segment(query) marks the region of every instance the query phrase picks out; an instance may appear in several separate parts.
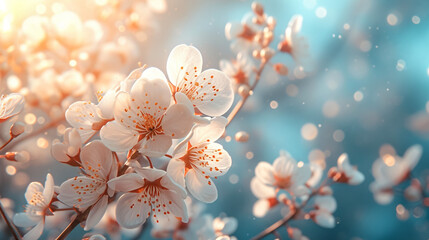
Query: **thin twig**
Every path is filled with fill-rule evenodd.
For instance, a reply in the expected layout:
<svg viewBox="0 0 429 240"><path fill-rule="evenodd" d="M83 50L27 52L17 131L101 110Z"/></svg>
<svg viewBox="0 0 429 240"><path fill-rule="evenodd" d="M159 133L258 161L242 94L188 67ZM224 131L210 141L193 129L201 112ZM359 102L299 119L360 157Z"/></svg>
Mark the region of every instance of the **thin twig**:
<svg viewBox="0 0 429 240"><path fill-rule="evenodd" d="M3 144L0 148L0 150L1 150L7 146L14 138L11 136L8 141Z"/></svg>
<svg viewBox="0 0 429 240"><path fill-rule="evenodd" d="M86 219L91 209L90 207L82 213L79 213L76 217L63 231L56 239L57 240L64 240L74 229L77 226Z"/></svg>
<svg viewBox="0 0 429 240"><path fill-rule="evenodd" d="M227 127L235 117L237 114L241 109L251 94L254 90L258 83L261 77L263 71L266 65L269 61L263 59L257 71L256 72L255 80L251 86L248 94L244 95L240 100L235 106L228 116L227 118L228 120L227 125L224 127Z"/></svg>
<svg viewBox="0 0 429 240"><path fill-rule="evenodd" d="M28 139L38 135L44 132L57 125L66 119L63 117L53 121L46 125L24 136L15 138L16 139L20 140L19 141L15 141L8 145L5 149L12 149L15 145L24 141Z"/></svg>
<svg viewBox="0 0 429 240"><path fill-rule="evenodd" d="M5 209L4 208L0 201L0 213L2 217L8 226L9 229L13 236L16 240L21 240L22 238L19 232L16 227L13 223L9 218L6 213Z"/></svg>

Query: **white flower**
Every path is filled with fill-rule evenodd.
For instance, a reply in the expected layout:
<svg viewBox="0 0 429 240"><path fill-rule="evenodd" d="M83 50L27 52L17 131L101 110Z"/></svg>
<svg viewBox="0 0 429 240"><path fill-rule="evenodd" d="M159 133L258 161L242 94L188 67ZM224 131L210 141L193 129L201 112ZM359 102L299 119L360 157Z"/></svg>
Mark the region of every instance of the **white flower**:
<svg viewBox="0 0 429 240"><path fill-rule="evenodd" d="M346 183L352 185L357 185L361 184L364 180L365 178L363 174L356 169L358 168L351 166L351 165L349 161L348 156L345 152L339 156L338 161L338 168L333 168L331 169L329 174L333 179L334 181L339 182Z"/></svg>
<svg viewBox="0 0 429 240"><path fill-rule="evenodd" d="M232 60L233 61L221 60L220 63L220 69L232 80L234 86L236 87L242 84L249 85L249 80L253 73L253 71L255 67L250 58L249 55L244 52L240 52L239 54L238 52L236 59Z"/></svg>
<svg viewBox="0 0 429 240"><path fill-rule="evenodd" d="M299 65L304 64L309 57L309 48L308 43L305 37L299 35L301 31L302 24L303 18L301 15L294 15L289 22L288 26L285 31L285 37L283 41L279 45L279 49L280 51L289 53Z"/></svg>
<svg viewBox="0 0 429 240"><path fill-rule="evenodd" d="M80 166L80 159L79 155L82 145L81 137L78 132L75 128L66 128L64 135L64 141L61 143L57 143L53 144L51 149L52 155L57 161L68 164L74 166Z"/></svg>
<svg viewBox="0 0 429 240"><path fill-rule="evenodd" d="M304 195L308 193L308 189L303 185L311 178L311 171L309 165L298 165L296 161L291 157L289 153L281 151L279 157L274 161L273 165L266 162L261 162L256 166L255 171L256 177L263 183L269 186L272 186L280 189L287 190L291 194L299 196Z"/></svg>
<svg viewBox="0 0 429 240"><path fill-rule="evenodd" d="M254 14L250 13L243 17L241 22L230 22L226 24L225 29L225 35L228 40L231 40L231 49L235 52L252 52L253 50L260 49L261 47L258 41L258 38L261 34L261 28L253 23Z"/></svg>
<svg viewBox="0 0 429 240"><path fill-rule="evenodd" d="M116 211L117 222L124 228L134 228L143 224L149 216L152 216L157 223L159 222L158 217L162 216L170 221L174 223L176 216L183 222L188 222L188 216L185 202L186 192L183 188L178 185L167 175L165 171L149 168L135 168L136 173L129 173L116 178L109 181L109 186L117 191L126 193L121 196L118 201Z"/></svg>
<svg viewBox="0 0 429 240"><path fill-rule="evenodd" d="M97 224L103 216L106 210L108 203L108 199L113 196L114 192L113 188L109 188L107 182L117 176L117 164L113 157L112 152L99 141L93 141L82 148L81 155L80 153L82 168L84 175L82 176L72 178L64 182L60 187L58 198L61 202L78 209L82 212L91 206L91 208L86 221L85 230L89 230Z"/></svg>
<svg viewBox="0 0 429 240"><path fill-rule="evenodd" d="M408 148L403 157L395 156L389 154L385 154L375 161L372 167L372 172L374 176L375 181L370 184L370 189L374 194L375 199L378 203L382 204L386 204L390 203L393 199L393 192L392 188L402 182L408 178L411 172L418 163L421 157L422 153L422 146L418 145L414 145Z"/></svg>
<svg viewBox="0 0 429 240"><path fill-rule="evenodd" d="M258 201L254 204L253 209L253 215L260 218L265 216L268 211L278 205L279 201L277 200L275 188L276 187L268 186L260 181L257 177L254 177L251 181L251 190L254 195L258 198Z"/></svg>
<svg viewBox="0 0 429 240"><path fill-rule="evenodd" d="M307 182L306 183L307 186L313 188L320 183L320 181L323 175L323 166L320 164L316 162L310 162L311 176Z"/></svg>
<svg viewBox="0 0 429 240"><path fill-rule="evenodd" d="M314 204L315 210L310 212L310 215L315 222L319 225L326 228L333 228L335 225L335 220L332 214L336 209L337 208L337 204L335 199L332 195L328 195L322 196L319 195L314 198Z"/></svg>
<svg viewBox="0 0 429 240"><path fill-rule="evenodd" d="M14 93L12 93L8 95L2 95L0 99L0 123L18 114L22 111L23 108L25 103L24 101L24 97L20 94Z"/></svg>
<svg viewBox="0 0 429 240"><path fill-rule="evenodd" d="M186 187L193 196L199 200L205 202L212 202L216 200L218 195L217 189L212 179L225 174L229 169L231 165L231 156L223 149L222 145L214 142L221 137L225 129L227 121L224 117L216 117L207 125L198 125L193 130L189 142L185 139L175 150L167 168L167 171L172 178L183 187ZM186 142L188 143L186 148Z"/></svg>
<svg viewBox="0 0 429 240"><path fill-rule="evenodd" d="M17 226L22 227L30 227L35 226L28 232L23 236L23 239L26 240L38 239L42 234L45 222L45 216L53 215L52 211L50 210L50 206L54 192L54 182L53 178L51 174L47 174L45 186L38 182L34 182L30 183L26 190L25 197L27 201L26 211L23 213L19 213L14 216L13 221Z"/></svg>
<svg viewBox="0 0 429 240"><path fill-rule="evenodd" d="M194 107L198 109L202 113L211 116L219 116L224 114L231 106L233 101L234 95L230 81L224 73L215 69L208 69L201 73L203 62L201 54L195 47L184 45L182 44L175 47L171 52L167 61L167 70L168 76L172 84L174 92L180 92L186 95Z"/></svg>
<svg viewBox="0 0 429 240"><path fill-rule="evenodd" d="M194 122L194 116L188 105L180 103L174 104L170 106L172 98L167 82L163 73L158 68L147 68L141 75L139 79L134 82L129 92L122 91L117 94L114 109L114 113L115 121L107 123L101 130L100 135L103 142L113 151L127 151L133 148L138 148L139 152L145 155L150 156L159 157L165 154L172 144L172 138L181 138L187 135L192 127Z"/></svg>

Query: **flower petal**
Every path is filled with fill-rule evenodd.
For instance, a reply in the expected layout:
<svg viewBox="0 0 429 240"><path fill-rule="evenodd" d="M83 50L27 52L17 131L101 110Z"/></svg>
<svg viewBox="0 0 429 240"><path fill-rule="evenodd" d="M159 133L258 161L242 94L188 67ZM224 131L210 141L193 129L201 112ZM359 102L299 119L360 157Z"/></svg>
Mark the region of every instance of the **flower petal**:
<svg viewBox="0 0 429 240"><path fill-rule="evenodd" d="M4 120L16 115L20 113L22 110L25 104L24 97L20 94L16 93L12 93L0 99L0 120Z"/></svg>
<svg viewBox="0 0 429 240"><path fill-rule="evenodd" d="M226 75L226 74L218 70L214 69L208 69L199 75L197 79L193 83L189 83L189 85L186 90L180 90L185 93L194 105L197 108L204 114L211 116L219 116L224 114L231 106L233 102L234 98L234 94L231 81Z"/></svg>
<svg viewBox="0 0 429 240"><path fill-rule="evenodd" d="M89 213L87 218L86 221L84 230L87 231L93 228L101 219L106 211L108 204L108 196L106 195L104 195L92 208Z"/></svg>
<svg viewBox="0 0 429 240"><path fill-rule="evenodd" d="M251 181L251 190L254 195L258 198L264 199L271 198L276 196L275 189L276 188L272 187L266 185L261 182L258 178L254 177Z"/></svg>
<svg viewBox="0 0 429 240"><path fill-rule="evenodd" d="M14 215L13 220L14 224L19 227L31 227L35 225L40 221L41 221L41 218L32 218L26 213L18 213Z"/></svg>
<svg viewBox="0 0 429 240"><path fill-rule="evenodd" d="M182 160L176 159L172 158L174 159L171 159L167 167L167 172L170 177L181 186L184 187L185 187L185 164Z"/></svg>
<svg viewBox="0 0 429 240"><path fill-rule="evenodd" d="M144 223L149 215L150 210L150 205L146 203L141 197L141 193L127 193L122 195L119 199L117 203L116 212L116 218L119 224L123 227L128 229L137 227Z"/></svg>
<svg viewBox="0 0 429 240"><path fill-rule="evenodd" d="M165 175L161 180L161 185L166 188L175 192L181 196L184 200L187 196L187 193L185 189L173 180L169 175Z"/></svg>
<svg viewBox="0 0 429 240"><path fill-rule="evenodd" d="M51 174L49 173L48 172L46 179L43 194L44 201L46 206L48 206L50 203L54 193L54 180Z"/></svg>
<svg viewBox="0 0 429 240"><path fill-rule="evenodd" d="M103 195L107 186L107 184L103 181L102 181L84 176L79 177L71 178L61 184L59 192L58 199L62 202L70 206L78 208L82 211L86 209L96 203L101 195Z"/></svg>
<svg viewBox="0 0 429 240"><path fill-rule="evenodd" d="M103 120L100 117L101 112L99 108L94 104L90 102L86 101L79 101L70 105L65 114L66 120L70 125L78 130L83 142L84 141L87 141L92 135L95 131L92 127L94 123L97 123Z"/></svg>
<svg viewBox="0 0 429 240"><path fill-rule="evenodd" d="M34 240L39 239L43 232L44 226L44 221L40 221L37 225L24 235L22 239L25 240Z"/></svg>
<svg viewBox="0 0 429 240"><path fill-rule="evenodd" d="M153 168L145 167L141 167L143 168L134 168L135 171L144 178L152 182L166 175L166 172L162 170Z"/></svg>
<svg viewBox="0 0 429 240"><path fill-rule="evenodd" d="M175 47L171 52L168 58L167 63L167 72L169 79L173 85L177 86L184 81L185 77L189 80L196 78L195 75L200 75L202 68L202 57L200 51L196 48L192 46L188 46L183 44Z"/></svg>
<svg viewBox="0 0 429 240"><path fill-rule="evenodd" d="M168 108L162 121L162 126L164 130L165 134L171 135L175 139L185 137L190 131L194 123L193 118L193 112L190 112L188 107L183 104L174 104Z"/></svg>
<svg viewBox="0 0 429 240"><path fill-rule="evenodd" d="M196 145L200 143L213 142L220 138L224 132L225 131L225 127L227 123L228 122L226 118L222 117L216 117L211 120L209 124L205 125L197 125L193 130L192 136L190 140L191 145Z"/></svg>
<svg viewBox="0 0 429 240"><path fill-rule="evenodd" d="M185 177L186 184L189 191L195 198L201 201L208 203L214 202L217 199L218 195L216 186L210 178L205 178L205 177L202 173L197 170L192 169L190 170L189 170Z"/></svg>
<svg viewBox="0 0 429 240"><path fill-rule="evenodd" d="M100 133L100 137L102 141L107 147L113 151L121 152L130 150L133 147L138 143L138 133L135 131L127 128L115 121L107 123L101 130Z"/></svg>
<svg viewBox="0 0 429 240"><path fill-rule="evenodd" d="M172 144L172 140L171 136L165 135L157 135L146 141L142 141L141 147L139 148L139 152L149 157L161 157L165 155L170 148Z"/></svg>
<svg viewBox="0 0 429 240"><path fill-rule="evenodd" d="M298 186L303 185L310 179L311 175L311 171L310 167L306 164L301 167L297 167L292 177L292 181L294 185Z"/></svg>
<svg viewBox="0 0 429 240"><path fill-rule="evenodd" d="M26 192L25 191L25 196L27 203L30 203L32 199L34 194L39 194L43 193L44 189L43 185L39 182L31 182L28 186Z"/></svg>
<svg viewBox="0 0 429 240"><path fill-rule="evenodd" d="M253 206L253 215L256 217L261 218L265 216L269 210L270 208L270 204L268 200L266 199L259 199Z"/></svg>
<svg viewBox="0 0 429 240"><path fill-rule="evenodd" d="M273 168L277 176L282 177L286 177L290 176L294 173L296 166L296 162L294 158L287 152L283 151L281 151L280 156L275 160L273 164Z"/></svg>
<svg viewBox="0 0 429 240"><path fill-rule="evenodd" d="M84 147L83 147L80 155L83 169L85 170L85 173L95 178L101 179L107 181L112 167L113 161L113 156L111 151L99 140L96 140L91 142Z"/></svg>
<svg viewBox="0 0 429 240"><path fill-rule="evenodd" d="M255 174L256 176L262 183L267 184L273 185L275 181L274 176L274 170L273 166L266 162L259 162L255 169Z"/></svg>
<svg viewBox="0 0 429 240"><path fill-rule="evenodd" d="M139 188L143 186L144 182L143 177L136 173L128 173L112 179L108 182L108 186L118 192L129 192Z"/></svg>
<svg viewBox="0 0 429 240"><path fill-rule="evenodd" d="M228 171L232 164L232 160L230 156L227 151L223 149L223 146L217 143L211 143L207 144L198 145L197 147L190 150L194 158L193 163L194 161L193 167L198 169L202 172L205 172L208 176L212 177L224 175Z"/></svg>

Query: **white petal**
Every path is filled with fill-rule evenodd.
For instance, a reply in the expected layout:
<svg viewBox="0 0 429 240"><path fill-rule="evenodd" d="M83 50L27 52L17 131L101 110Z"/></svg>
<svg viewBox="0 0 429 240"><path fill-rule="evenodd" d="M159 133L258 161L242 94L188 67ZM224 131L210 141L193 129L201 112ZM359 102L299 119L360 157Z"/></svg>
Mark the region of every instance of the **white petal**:
<svg viewBox="0 0 429 240"><path fill-rule="evenodd" d="M185 180L184 176L185 172L185 164L182 160L176 159L175 160L174 158L170 160L168 165L167 168L167 174L176 182L180 185L180 186L185 187Z"/></svg>
<svg viewBox="0 0 429 240"><path fill-rule="evenodd" d="M335 221L334 217L330 214L325 212L319 211L316 214L315 218L315 222L319 225L326 228L334 228L335 226Z"/></svg>
<svg viewBox="0 0 429 240"><path fill-rule="evenodd" d="M296 163L295 159L293 159L289 153L285 152L281 152L280 156L275 160L273 164L273 168L275 172L276 175L280 177L287 177L292 175L297 167L296 168Z"/></svg>
<svg viewBox="0 0 429 240"><path fill-rule="evenodd" d="M189 219L188 214L187 207L185 203L184 198L182 198L181 194L171 191L166 190L168 191L163 191L160 195L161 204L162 203L164 203L174 216L177 217L181 218L181 222L187 223Z"/></svg>
<svg viewBox="0 0 429 240"><path fill-rule="evenodd" d="M202 69L202 58L201 54L198 49L192 46L188 46L183 44L175 47L171 52L168 58L167 63L167 72L169 79L173 85L177 86L179 84L183 81L186 76L189 79L194 79L194 76L200 74Z"/></svg>
<svg viewBox="0 0 429 240"><path fill-rule="evenodd" d="M67 162L71 159L67 156L67 147L62 143L56 143L52 145L51 152L52 155L57 161L62 162Z"/></svg>
<svg viewBox="0 0 429 240"><path fill-rule="evenodd" d="M190 140L191 145L194 146L200 143L213 142L219 139L223 134L225 130L225 127L227 123L227 119L223 117L216 117L211 120L209 124L205 125L197 125L193 130L193 134Z"/></svg>
<svg viewBox="0 0 429 240"><path fill-rule="evenodd" d="M187 193L185 189L172 179L169 175L165 175L161 180L161 185L166 188L175 192L181 196L184 200L187 196Z"/></svg>
<svg viewBox="0 0 429 240"><path fill-rule="evenodd" d="M334 197L329 195L325 195L327 196L317 196L315 199L315 205L318 206L319 209L323 209L325 211L329 213L333 213L336 209L337 207L337 203Z"/></svg>
<svg viewBox="0 0 429 240"><path fill-rule="evenodd" d="M351 185L358 185L362 183L365 179L365 176L360 172L356 170L355 170L354 174L350 178L348 183Z"/></svg>
<svg viewBox="0 0 429 240"><path fill-rule="evenodd" d="M40 221L41 221L41 218L33 218L28 215L29 214L23 213L18 213L14 215L13 220L14 224L19 227L31 227L35 225Z"/></svg>
<svg viewBox="0 0 429 240"><path fill-rule="evenodd" d="M232 160L228 152L223 149L222 145L215 143L205 144L199 145L195 148L191 149L191 155L193 155L193 163L194 161L193 167L198 169L202 172L205 172L208 176L212 177L224 175L228 171L232 164Z"/></svg>
<svg viewBox="0 0 429 240"><path fill-rule="evenodd" d="M13 93L1 98L0 101L0 120L4 120L9 118L18 114L22 111L23 108L25 103L24 98L21 94Z"/></svg>
<svg viewBox="0 0 429 240"><path fill-rule="evenodd" d="M140 77L140 78L153 79L160 79L167 83L168 82L163 72L159 69L155 67L150 67L146 69L145 69Z"/></svg>
<svg viewBox="0 0 429 240"><path fill-rule="evenodd" d="M70 125L78 130L80 134L83 141L85 141L96 131L92 129L93 124L102 121L102 120L99 116L101 113L98 107L94 104L90 102L86 101L79 101L70 105L65 114L66 120Z"/></svg>
<svg viewBox="0 0 429 240"><path fill-rule="evenodd" d="M120 83L120 89L121 91L130 92L132 87L136 80L140 78L145 69L145 67L141 67L134 70L129 74L125 80Z"/></svg>
<svg viewBox="0 0 429 240"><path fill-rule="evenodd" d="M108 204L108 196L106 195L104 195L92 208L89 213L86 221L84 230L87 231L93 228L101 219L106 211Z"/></svg>
<svg viewBox="0 0 429 240"><path fill-rule="evenodd" d="M100 136L102 141L107 147L113 151L117 151L119 152L124 151L128 151L138 143L138 137L139 139L138 133L123 126L115 121L107 123L100 131Z"/></svg>
<svg viewBox="0 0 429 240"><path fill-rule="evenodd" d="M409 168L411 170L417 165L422 155L422 153L423 149L421 145L414 145L410 147L409 147L405 153L403 158L406 161Z"/></svg>
<svg viewBox="0 0 429 240"><path fill-rule="evenodd" d="M34 194L36 194L43 193L44 189L43 185L41 183L37 182L31 182L28 186L26 191L25 196L27 203L31 203L30 202L32 199Z"/></svg>
<svg viewBox="0 0 429 240"><path fill-rule="evenodd" d="M258 198L264 199L269 198L275 197L276 196L275 189L276 188L272 187L266 185L261 182L258 178L254 177L251 181L251 190L254 195Z"/></svg>
<svg viewBox="0 0 429 240"><path fill-rule="evenodd" d="M149 75L145 78L143 78L147 69L142 75L142 77L135 82L131 90L130 97L131 95L131 100L135 99L135 101L132 101L132 106L135 108L140 105L140 108L143 112L153 116L156 118L161 116L169 106L172 98L170 90L168 85L166 81L162 79L158 78L158 74L152 75L154 76ZM150 69L150 71L153 72L157 72ZM115 115L116 118L116 112Z"/></svg>
<svg viewBox="0 0 429 240"><path fill-rule="evenodd" d="M44 221L40 221L37 225L24 235L22 239L25 240L33 240L40 239L38 238L42 235L44 226Z"/></svg>
<svg viewBox="0 0 429 240"><path fill-rule="evenodd" d="M151 209L149 204L143 202L146 200L141 198L141 193L127 193L122 195L119 199L117 203L116 212L116 218L118 222L122 227L130 229L134 228L139 226L145 222ZM141 199L141 201L137 200Z"/></svg>
<svg viewBox="0 0 429 240"><path fill-rule="evenodd" d="M394 197L394 196L393 192L388 191L390 192L379 191L374 193L374 197L375 201L379 204L386 205L392 202Z"/></svg>
<svg viewBox="0 0 429 240"><path fill-rule="evenodd" d="M91 142L84 147L83 147L80 155L81 159L82 165L86 173L95 178L104 180L108 180L109 175L112 167L113 161L113 156L111 151L99 140L96 140Z"/></svg>
<svg viewBox="0 0 429 240"><path fill-rule="evenodd" d="M174 104L168 108L162 121L162 126L164 130L165 134L171 135L175 139L182 138L186 136L190 131L194 123L193 117L193 112L190 112L188 106L181 104Z"/></svg>
<svg viewBox="0 0 429 240"><path fill-rule="evenodd" d="M128 173L115 178L110 180L108 183L109 187L113 189L118 192L129 192L137 189L143 187L144 183L143 177L136 173Z"/></svg>
<svg viewBox="0 0 429 240"><path fill-rule="evenodd" d="M46 179L43 193L44 201L47 207L49 205L53 196L54 192L54 180L51 174L49 173L48 172Z"/></svg>
<svg viewBox="0 0 429 240"><path fill-rule="evenodd" d="M292 181L294 185L299 185L297 186L303 185L310 179L311 175L311 170L309 166L307 165L303 165L302 167L298 167L296 168L291 181Z"/></svg>
<svg viewBox="0 0 429 240"><path fill-rule="evenodd" d="M274 171L273 166L266 162L259 162L255 169L255 174L258 179L263 183L273 185L275 181L274 176Z"/></svg>
<svg viewBox="0 0 429 240"><path fill-rule="evenodd" d="M58 198L60 201L70 206L78 208L81 210L84 210L96 203L101 195L103 195L107 186L105 182L100 181L96 179L89 178L85 176L78 177L72 178L62 183L60 187Z"/></svg>
<svg viewBox="0 0 429 240"><path fill-rule="evenodd" d="M165 155L170 148L172 144L172 140L171 136L167 135L157 135L153 137L153 138L146 141L142 141L142 142L141 146L138 151L144 155L148 156L149 157L161 157Z"/></svg>
<svg viewBox="0 0 429 240"><path fill-rule="evenodd" d="M253 215L256 217L260 218L264 217L270 208L270 205L268 200L266 199L259 199L253 206Z"/></svg>
<svg viewBox="0 0 429 240"><path fill-rule="evenodd" d="M100 111L100 116L105 119L111 119L115 116L113 114L114 104L117 92L115 90L111 89L104 94L102 98L98 104L98 107Z"/></svg>
<svg viewBox="0 0 429 240"><path fill-rule="evenodd" d="M210 178L205 178L205 176L200 172L193 169L189 170L185 177L186 184L189 191L195 198L201 201L208 203L214 202L217 198L218 194L217 189L213 182Z"/></svg>
<svg viewBox="0 0 429 240"><path fill-rule="evenodd" d="M141 168L135 168L134 170L140 175L146 179L152 182L166 175L166 172L162 170L153 168L145 167Z"/></svg>
<svg viewBox="0 0 429 240"><path fill-rule="evenodd" d="M197 108L204 114L211 116L219 116L224 114L231 106L233 102L234 98L234 94L231 81L226 75L226 74L218 70L214 69L208 69L199 75L197 79L191 84L189 83L187 88L190 88L192 85L192 89L196 88L197 90L193 91L189 91L185 89L180 91L185 93L194 105Z"/></svg>

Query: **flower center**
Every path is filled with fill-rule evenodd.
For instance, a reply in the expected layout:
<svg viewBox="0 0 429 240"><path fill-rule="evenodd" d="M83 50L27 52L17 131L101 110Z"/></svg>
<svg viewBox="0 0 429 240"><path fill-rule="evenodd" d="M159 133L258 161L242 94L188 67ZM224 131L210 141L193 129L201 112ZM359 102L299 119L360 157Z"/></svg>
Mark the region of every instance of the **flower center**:
<svg viewBox="0 0 429 240"><path fill-rule="evenodd" d="M139 133L140 135L140 140L144 138L148 140L152 139L154 136L164 134L164 132L162 126L162 122L163 116L159 118L155 118L154 116L147 113L145 113L141 112L141 121L135 122L135 127Z"/></svg>
<svg viewBox="0 0 429 240"><path fill-rule="evenodd" d="M275 175L274 174L275 181L275 185L280 188L282 189L286 189L289 188L292 184L291 180L291 176L282 177Z"/></svg>

